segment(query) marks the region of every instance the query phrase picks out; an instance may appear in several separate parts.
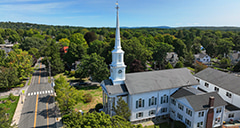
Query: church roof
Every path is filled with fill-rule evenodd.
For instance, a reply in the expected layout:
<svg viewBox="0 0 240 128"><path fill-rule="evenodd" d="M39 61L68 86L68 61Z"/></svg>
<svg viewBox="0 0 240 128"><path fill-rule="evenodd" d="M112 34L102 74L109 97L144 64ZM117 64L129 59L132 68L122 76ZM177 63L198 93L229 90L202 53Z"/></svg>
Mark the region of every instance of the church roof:
<svg viewBox="0 0 240 128"><path fill-rule="evenodd" d="M193 95L187 96L185 97L191 106L194 110L195 112L198 111L205 110L209 108L209 97L212 96L214 97L214 106L212 107L216 108L214 107L224 106L228 104L216 93L218 92L210 92L212 93L208 93L200 95Z"/></svg>
<svg viewBox="0 0 240 128"><path fill-rule="evenodd" d="M175 88L190 85L198 85L198 83L194 78L193 76L187 68L176 68L178 69L173 69L154 71L146 72L132 73L126 74L126 79L125 81L126 87L130 95L133 94L137 94L141 93L157 91L161 90Z"/></svg>
<svg viewBox="0 0 240 128"><path fill-rule="evenodd" d="M128 92L126 87L125 84L113 85L112 81L109 79L105 80L104 79L105 86L107 90L108 94L112 95L116 94L120 94Z"/></svg>
<svg viewBox="0 0 240 128"><path fill-rule="evenodd" d="M201 71L194 75L197 77L208 82L225 89L234 93L240 95L240 90L239 86L240 88L239 82L240 84L240 77L236 76L235 74L231 74L216 70L211 68L207 68L207 69Z"/></svg>
<svg viewBox="0 0 240 128"><path fill-rule="evenodd" d="M195 88L191 87L183 87L181 88L171 95L171 97L175 98L175 99L187 96L194 95L205 94L205 93Z"/></svg>

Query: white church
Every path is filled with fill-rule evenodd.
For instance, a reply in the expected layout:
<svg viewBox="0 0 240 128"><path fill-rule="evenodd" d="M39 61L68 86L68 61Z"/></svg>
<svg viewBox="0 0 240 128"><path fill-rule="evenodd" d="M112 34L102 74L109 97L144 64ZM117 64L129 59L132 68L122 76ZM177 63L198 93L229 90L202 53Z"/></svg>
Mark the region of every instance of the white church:
<svg viewBox="0 0 240 128"><path fill-rule="evenodd" d="M193 76L187 68L183 68L133 73L125 74L126 65L124 63L124 52L121 48L119 21L119 17L118 13L119 9L117 5L116 37L114 50L112 52L112 62L110 65L110 71L111 75L109 79L101 81L101 85L103 92L103 111L111 116L115 114L112 108L112 104L117 104L118 97L122 97L128 105L131 111L130 121L134 123L153 119L157 117L162 118L170 118L174 120L183 122L188 128L209 128L222 126L224 122L238 122L240 119L240 81L239 77L234 75L215 70L215 69L208 68L194 75Z"/></svg>

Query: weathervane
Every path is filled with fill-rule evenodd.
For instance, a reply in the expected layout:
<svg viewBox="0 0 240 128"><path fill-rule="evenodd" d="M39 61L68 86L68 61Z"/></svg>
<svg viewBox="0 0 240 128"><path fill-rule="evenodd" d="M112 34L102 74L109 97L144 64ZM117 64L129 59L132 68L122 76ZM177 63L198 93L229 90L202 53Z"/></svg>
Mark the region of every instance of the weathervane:
<svg viewBox="0 0 240 128"><path fill-rule="evenodd" d="M116 9L118 10L119 8L118 4L118 0L117 0L116 5L117 5Z"/></svg>

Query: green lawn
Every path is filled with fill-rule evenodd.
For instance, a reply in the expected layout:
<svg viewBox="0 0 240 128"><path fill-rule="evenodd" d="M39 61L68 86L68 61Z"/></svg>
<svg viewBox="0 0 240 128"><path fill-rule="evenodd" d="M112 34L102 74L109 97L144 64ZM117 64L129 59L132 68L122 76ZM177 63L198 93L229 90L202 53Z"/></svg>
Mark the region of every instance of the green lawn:
<svg viewBox="0 0 240 128"><path fill-rule="evenodd" d="M0 107L4 107L7 108L7 113L9 113L9 119L12 120L14 113L18 103L19 97L20 96L15 96L17 97L17 101L16 99L12 104L11 102L10 106L5 105L7 104L2 103L1 102ZM8 98L2 98L1 100L0 98L1 101L8 100Z"/></svg>

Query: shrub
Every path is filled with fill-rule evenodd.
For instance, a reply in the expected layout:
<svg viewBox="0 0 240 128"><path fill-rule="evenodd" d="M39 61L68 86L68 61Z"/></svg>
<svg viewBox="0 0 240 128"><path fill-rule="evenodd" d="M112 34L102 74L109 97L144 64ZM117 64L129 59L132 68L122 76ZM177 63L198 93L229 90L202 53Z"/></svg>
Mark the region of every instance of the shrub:
<svg viewBox="0 0 240 128"><path fill-rule="evenodd" d="M75 76L75 71L70 71L70 76Z"/></svg>
<svg viewBox="0 0 240 128"><path fill-rule="evenodd" d="M16 97L15 97L11 92L8 97L9 100L14 101L18 98Z"/></svg>
<svg viewBox="0 0 240 128"><path fill-rule="evenodd" d="M95 107L95 109L98 113L99 111L99 109L103 108L103 104L102 103L98 103Z"/></svg>
<svg viewBox="0 0 240 128"><path fill-rule="evenodd" d="M8 100L4 103L8 106L10 106L12 102L9 100Z"/></svg>
<svg viewBox="0 0 240 128"><path fill-rule="evenodd" d="M65 75L68 75L69 73L69 71L65 70Z"/></svg>
<svg viewBox="0 0 240 128"><path fill-rule="evenodd" d="M83 99L84 103L88 103L92 101L92 95L88 93L83 95Z"/></svg>

